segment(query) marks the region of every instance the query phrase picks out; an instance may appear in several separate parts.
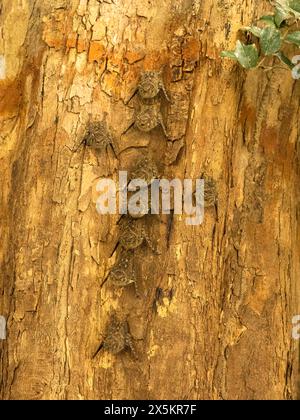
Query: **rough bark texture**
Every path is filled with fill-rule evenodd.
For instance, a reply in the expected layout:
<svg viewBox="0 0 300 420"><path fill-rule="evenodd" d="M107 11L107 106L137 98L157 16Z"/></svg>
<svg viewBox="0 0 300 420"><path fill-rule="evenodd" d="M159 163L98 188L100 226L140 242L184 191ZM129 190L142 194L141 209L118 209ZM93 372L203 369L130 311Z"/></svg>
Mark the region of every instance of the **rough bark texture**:
<svg viewBox="0 0 300 420"><path fill-rule="evenodd" d="M0 80L1 240L0 314L8 318L8 340L0 342L0 397L8 399L297 399L299 343L291 339L291 317L300 313L299 260L299 103L300 84L283 71L266 74L259 71L245 72L233 63L219 58L220 50L234 46L238 29L254 20L268 9L268 1L214 0L132 0L16 1L2 0L0 4L0 54L5 56L6 68L4 80ZM110 257L118 236L117 216L99 216L95 209L95 183L103 177L117 178L119 168L128 170L142 153L147 152L158 162L164 177L196 178L203 174L216 180L219 208L207 210L204 224L199 227L187 227L182 218L174 217L168 248L168 217L151 217L147 223L151 235L163 254L155 255L145 246L136 251L134 262L139 274L140 299L136 298L133 287L117 290L102 281L115 259ZM141 71L164 67L167 89L173 100L171 104L163 103L163 112L171 138L168 142L159 127L149 134L127 129L133 121L137 97L126 104L136 87ZM109 315L114 308L121 317L127 317L138 355L137 361L129 353L113 356L104 351L91 359L102 339ZM105 114L121 151L119 161L109 149L99 154L80 145L88 122L102 120ZM157 287L163 290L157 297Z"/></svg>

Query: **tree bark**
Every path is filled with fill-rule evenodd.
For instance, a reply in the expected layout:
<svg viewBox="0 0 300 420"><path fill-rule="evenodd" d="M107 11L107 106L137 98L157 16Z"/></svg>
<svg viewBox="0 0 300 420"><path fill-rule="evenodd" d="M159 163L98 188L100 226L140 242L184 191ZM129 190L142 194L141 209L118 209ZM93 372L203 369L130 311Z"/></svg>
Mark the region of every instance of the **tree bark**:
<svg viewBox="0 0 300 420"><path fill-rule="evenodd" d="M300 313L299 264L299 100L300 84L284 71L246 72L236 65L219 57L220 51L234 46L239 28L249 24L268 11L268 2L229 0L167 0L163 1L125 0L29 1L13 2L3 0L0 4L0 53L4 75L0 81L1 239L0 314L7 318L8 339L0 342L0 395L2 399L297 399L299 343L291 338L292 317ZM117 179L119 169L129 170L142 153L148 153L156 160L164 178L196 178L203 175L214 179L218 193L218 207L207 209L202 226L187 227L182 217L150 217L146 226L162 254L156 255L144 245L134 253L134 264L138 274L141 297L137 298L133 288L116 289L102 281L115 261L111 254L118 239L118 216L99 216L96 211L95 185L100 178ZM138 98L128 101L135 89L142 71L164 69L165 85L172 98L171 104L162 101L163 113L170 136L168 142L159 126L150 133L143 133L133 128L127 131L133 121ZM93 359L113 310L128 321L138 356L135 360L129 352L114 356L103 350ZM81 144L88 122L102 120L107 112L107 122L117 140L120 158L116 160L110 148L100 154Z"/></svg>

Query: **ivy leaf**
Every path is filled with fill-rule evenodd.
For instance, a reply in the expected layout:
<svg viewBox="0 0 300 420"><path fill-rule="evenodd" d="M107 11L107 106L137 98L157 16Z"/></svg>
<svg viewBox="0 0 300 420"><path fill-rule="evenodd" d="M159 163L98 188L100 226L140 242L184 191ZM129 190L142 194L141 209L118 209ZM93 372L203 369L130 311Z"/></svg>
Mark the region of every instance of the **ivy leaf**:
<svg viewBox="0 0 300 420"><path fill-rule="evenodd" d="M289 6L292 10L298 12L296 13L300 13L300 1L298 0L290 0L289 2Z"/></svg>
<svg viewBox="0 0 300 420"><path fill-rule="evenodd" d="M246 69L250 69L256 67L258 63L259 57L259 55L256 47L255 44L251 45L246 45L242 43L239 41L237 41L237 47L236 45L235 55L239 63Z"/></svg>
<svg viewBox="0 0 300 420"><path fill-rule="evenodd" d="M274 19L275 23L278 28L280 28L283 22L290 17L290 15L282 10L283 9L276 9L276 11Z"/></svg>
<svg viewBox="0 0 300 420"><path fill-rule="evenodd" d="M280 50L281 44L281 35L280 31L274 28L270 27L267 27L262 30L260 41L261 48L264 55L272 55Z"/></svg>
<svg viewBox="0 0 300 420"><path fill-rule="evenodd" d="M264 15L266 16L262 16L259 20L265 23L269 26L276 27L275 18L275 16L273 15Z"/></svg>
<svg viewBox="0 0 300 420"><path fill-rule="evenodd" d="M295 31L297 32L293 32L289 34L288 34L285 40L288 42L292 43L298 46L300 46L300 31Z"/></svg>
<svg viewBox="0 0 300 420"><path fill-rule="evenodd" d="M261 37L262 29L258 27L254 26L250 26L252 27L244 27L243 30L246 31L247 31L251 33L257 37L259 38Z"/></svg>
<svg viewBox="0 0 300 420"><path fill-rule="evenodd" d="M279 58L281 62L282 62L287 65L290 69L293 69L294 67L294 65L289 58L284 55L281 51L278 52L274 55Z"/></svg>
<svg viewBox="0 0 300 420"><path fill-rule="evenodd" d="M259 57L258 51L255 45L256 44L250 45L246 45L242 43L239 41L237 41L236 50L234 51L223 51L221 54L222 57L227 57L239 62L245 69L250 69L256 67L258 63Z"/></svg>
<svg viewBox="0 0 300 420"><path fill-rule="evenodd" d="M222 51L221 53L221 57L233 59L233 60L237 61L237 58L234 51Z"/></svg>

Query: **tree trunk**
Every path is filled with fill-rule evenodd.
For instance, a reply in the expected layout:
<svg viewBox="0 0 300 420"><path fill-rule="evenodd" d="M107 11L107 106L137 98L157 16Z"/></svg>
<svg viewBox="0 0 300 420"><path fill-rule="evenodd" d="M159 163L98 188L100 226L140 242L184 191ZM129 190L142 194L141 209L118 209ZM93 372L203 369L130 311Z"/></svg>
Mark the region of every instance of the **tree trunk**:
<svg viewBox="0 0 300 420"><path fill-rule="evenodd" d="M268 10L268 2L244 1L182 0L142 0L12 1L2 0L0 7L0 113L1 117L0 152L2 178L0 215L1 237L0 314L7 319L7 339L0 341L0 395L2 399L297 399L299 343L292 339L292 318L300 313L299 266L299 134L299 84L286 72L246 72L236 65L219 57L220 51L234 46L238 29L251 23ZM119 236L118 216L100 216L96 211L95 185L102 177L117 179L119 169L129 170L144 153L154 157L164 178L186 178L209 177L215 181L218 197L217 206L207 209L202 226L186 226L183 217L154 216L146 218L149 235L162 253L156 256L146 245L135 251L133 263L138 275L139 298L131 286L118 290L104 280L116 257L111 255ZM139 97L132 97L142 71L163 69L166 88L172 98L171 104L162 99L162 111L170 139L166 139L160 126L149 133L140 132L132 125ZM93 358L103 338L110 315L114 310L120 318L127 318L137 355L136 360L129 351L114 356L103 349ZM109 147L99 153L81 144L89 122L102 121L106 115L107 124L115 137L120 154L117 160Z"/></svg>

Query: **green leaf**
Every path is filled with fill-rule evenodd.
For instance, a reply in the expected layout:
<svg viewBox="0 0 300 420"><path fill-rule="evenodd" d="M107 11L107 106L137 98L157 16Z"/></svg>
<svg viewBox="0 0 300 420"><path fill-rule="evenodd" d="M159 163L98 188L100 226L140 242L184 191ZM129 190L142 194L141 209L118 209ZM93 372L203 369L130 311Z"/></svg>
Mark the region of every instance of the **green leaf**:
<svg viewBox="0 0 300 420"><path fill-rule="evenodd" d="M244 44L239 41L237 41L236 50L234 51L222 51L221 53L221 57L224 57L232 59L239 62L245 69L250 69L256 67L258 63L259 57L259 55L257 49L255 45L246 45Z"/></svg>
<svg viewBox="0 0 300 420"><path fill-rule="evenodd" d="M266 16L262 16L259 20L265 23L270 26L275 27L276 27L275 18L275 16L273 15L264 15Z"/></svg>
<svg viewBox="0 0 300 420"><path fill-rule="evenodd" d="M222 51L220 55L221 55L221 57L233 59L233 60L237 61L237 58L234 51Z"/></svg>
<svg viewBox="0 0 300 420"><path fill-rule="evenodd" d="M287 13L286 13L281 9L276 9L276 11L274 19L275 23L278 28L280 28L283 22L291 16Z"/></svg>
<svg viewBox="0 0 300 420"><path fill-rule="evenodd" d="M236 49L234 53L239 63L246 69L250 69L256 67L258 63L259 57L259 55L257 49L255 45L246 45L242 43L239 41L237 41Z"/></svg>
<svg viewBox="0 0 300 420"><path fill-rule="evenodd" d="M288 42L292 43L298 46L300 46L300 31L295 31L297 32L293 32L289 34L288 34L285 40Z"/></svg>
<svg viewBox="0 0 300 420"><path fill-rule="evenodd" d="M247 31L251 33L257 37L259 38L261 37L262 29L258 27L254 26L250 27L246 27L242 28L244 31Z"/></svg>
<svg viewBox="0 0 300 420"><path fill-rule="evenodd" d="M262 30L260 41L261 48L264 55L273 55L274 53L278 52L281 46L281 35L280 31L274 28L270 27L267 27Z"/></svg>
<svg viewBox="0 0 300 420"><path fill-rule="evenodd" d="M281 51L280 51L275 54L275 56L277 56L280 60L280 61L287 65L290 69L293 69L294 67L294 65L289 58L284 55Z"/></svg>
<svg viewBox="0 0 300 420"><path fill-rule="evenodd" d="M289 6L292 10L298 12L296 13L300 13L300 0L290 0L289 2Z"/></svg>

